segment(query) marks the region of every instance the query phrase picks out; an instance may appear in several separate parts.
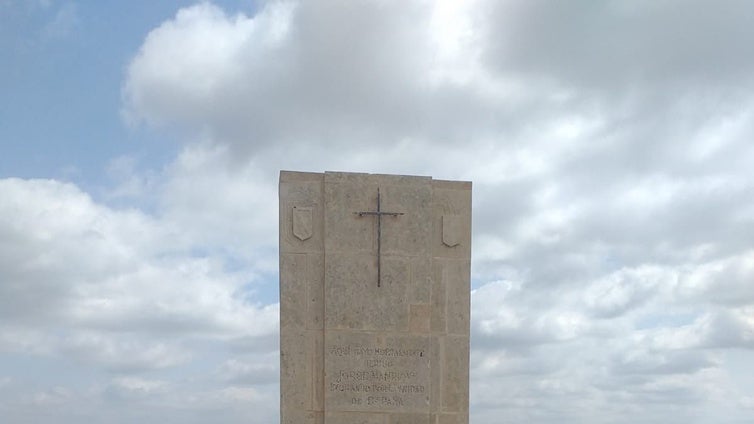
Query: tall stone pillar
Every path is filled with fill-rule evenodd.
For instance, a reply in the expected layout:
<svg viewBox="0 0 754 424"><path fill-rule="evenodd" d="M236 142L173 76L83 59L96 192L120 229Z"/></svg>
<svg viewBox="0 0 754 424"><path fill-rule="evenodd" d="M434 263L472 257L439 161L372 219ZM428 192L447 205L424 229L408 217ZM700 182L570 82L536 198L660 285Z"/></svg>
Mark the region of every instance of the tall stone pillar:
<svg viewBox="0 0 754 424"><path fill-rule="evenodd" d="M280 247L281 423L290 424L468 424L471 182L437 181L427 177L361 174L328 172L323 174L281 171L280 179Z"/></svg>

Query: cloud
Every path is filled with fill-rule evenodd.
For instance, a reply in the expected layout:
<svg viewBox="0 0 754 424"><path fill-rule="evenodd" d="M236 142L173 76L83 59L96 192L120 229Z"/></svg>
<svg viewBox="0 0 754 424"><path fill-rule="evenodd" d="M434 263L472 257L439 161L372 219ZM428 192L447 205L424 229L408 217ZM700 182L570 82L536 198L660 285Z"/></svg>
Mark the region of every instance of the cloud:
<svg viewBox="0 0 754 424"><path fill-rule="evenodd" d="M117 392L117 396L135 396L139 397L148 396L154 396L171 389L169 381L151 380L135 377L120 377L115 379L114 379L109 389L114 396Z"/></svg>
<svg viewBox="0 0 754 424"><path fill-rule="evenodd" d="M544 1L511 1L494 3L492 18L498 23L488 35L494 48L489 50L485 60L506 72L529 73L581 88L594 88L626 94L626 90L657 84L685 89L694 84L719 84L728 86L731 81L751 81L752 47L745 40L750 31L746 17L751 11L751 4L735 0L723 2L711 9L702 1L683 2L679 1L587 4L554 6Z"/></svg>
<svg viewBox="0 0 754 424"><path fill-rule="evenodd" d="M285 36L292 4L276 3L252 19L241 13L233 18L228 16L218 7L210 3L201 4L179 11L174 20L166 22L150 33L140 51L130 65L123 91L126 107L124 111L126 117L133 122L145 121L153 125L197 123L190 129L195 131L212 130L217 118L228 123L228 113L237 119L244 115L253 118L255 112L238 101L253 93L246 92L247 79L268 78L266 65L277 61L265 59L276 54L279 44Z"/></svg>
<svg viewBox="0 0 754 424"><path fill-rule="evenodd" d="M44 27L42 31L44 36L50 38L63 38L75 31L80 24L80 20L78 10L74 3L65 3L56 11L54 17ZM39 4L44 8L48 8L50 3L42 2Z"/></svg>
<svg viewBox="0 0 754 424"><path fill-rule="evenodd" d="M181 329L188 332L234 333L243 329L248 335L257 333L253 327L246 327L247 320L257 313L239 297L238 290L246 283L242 275L229 272L215 259L193 255L191 241L174 224L159 220L135 210L113 210L97 204L75 186L51 181L3 180L1 188L5 195L1 204L3 241L3 279L8 282L2 286L7 303L2 309L5 316L20 323L48 317L67 320L95 328L107 328L115 331L137 328L156 333Z"/></svg>
<svg viewBox="0 0 754 424"><path fill-rule="evenodd" d="M281 144L293 149L330 146L367 148L373 143L392 145L403 140L423 142L454 142L468 138L467 130L476 128L485 133L498 127L492 107L500 106L501 98L491 98L478 87L469 89L465 85L477 83L472 77L455 75L473 72L474 63L463 64L467 58L464 48L474 37L468 11L420 2L339 4L324 2L269 2L253 18L240 13L232 17L209 3L182 10L175 18L152 31L129 67L123 90L125 115L133 122L142 122L159 127L168 127L228 142L245 155ZM439 48L454 43L454 54Z"/></svg>
<svg viewBox="0 0 754 424"><path fill-rule="evenodd" d="M263 357L256 355L249 355L244 358L238 358L229 360L224 363L221 368L221 375L224 380L234 384L250 385L269 384L277 384L279 377L279 366L278 368L279 356L275 351L273 354L268 354Z"/></svg>
<svg viewBox="0 0 754 424"><path fill-rule="evenodd" d="M278 305L253 302L247 292L251 283L246 269L227 265L220 257L197 254L190 235L184 235L179 224L133 209L116 210L97 202L73 184L46 180L0 179L0 282L0 358L10 363L40 364L59 369L71 367L81 370L73 382L62 375L37 381L36 373L3 367L3 390L12 385L15 394L8 397L0 411L4 417L35 416L44 421L43 415L56 411L64 418L83 407L97 417L110 399L148 404L155 414L161 414L176 401L184 402L200 391L215 397L216 402L196 406L199 416L223 401L232 408L242 402L269 402L255 390L256 381L247 381L233 387L213 388L214 383L200 368L211 357L220 362L237 363L236 354L218 348L225 343L246 344L247 355L276 353ZM179 370L186 382L180 391L171 386L175 379L154 379L156 373ZM104 388L100 381L107 375L115 375L113 384ZM120 419L128 421L129 414L124 412Z"/></svg>
<svg viewBox="0 0 754 424"><path fill-rule="evenodd" d="M641 417L648 421L678 422L723 411L730 417L746 415L745 405L754 385L735 386L727 379L725 358L729 349L751 350L750 248L754 149L749 141L754 130L753 99L744 88L752 86L747 5L732 0L712 9L699 2L676 2L554 6L540 2L434 2L384 3L266 2L255 15L230 14L208 3L185 9L151 32L129 66L123 88L124 112L134 123L186 135L187 146L170 170L165 207L183 222L206 222L220 240L237 240L222 230L221 221L237 221L243 208L221 199L243 199L250 209L267 208L264 219L274 219L274 179L279 169L340 170L418 174L474 180L474 214L472 344L472 421L497 423L502 410L511 422L625 422ZM227 362L224 368L263 382L264 371L247 362ZM274 235L247 220L233 227L246 237L274 240ZM201 199L211 199L230 215L214 214ZM214 52L199 55L212 37L221 37Z"/></svg>

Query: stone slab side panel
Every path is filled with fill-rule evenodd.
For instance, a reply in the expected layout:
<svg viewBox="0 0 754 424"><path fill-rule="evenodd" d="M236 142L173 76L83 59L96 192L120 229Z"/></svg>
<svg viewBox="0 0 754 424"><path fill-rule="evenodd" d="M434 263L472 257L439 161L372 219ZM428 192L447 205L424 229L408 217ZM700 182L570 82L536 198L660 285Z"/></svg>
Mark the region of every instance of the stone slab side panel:
<svg viewBox="0 0 754 424"><path fill-rule="evenodd" d="M324 300L323 195L323 178L322 174L281 172L279 192L280 302L280 386L281 424L324 424Z"/></svg>
<svg viewBox="0 0 754 424"><path fill-rule="evenodd" d="M432 369L432 410L433 424L468 424L470 303L471 208L471 183L433 180L433 224L430 317L434 363Z"/></svg>

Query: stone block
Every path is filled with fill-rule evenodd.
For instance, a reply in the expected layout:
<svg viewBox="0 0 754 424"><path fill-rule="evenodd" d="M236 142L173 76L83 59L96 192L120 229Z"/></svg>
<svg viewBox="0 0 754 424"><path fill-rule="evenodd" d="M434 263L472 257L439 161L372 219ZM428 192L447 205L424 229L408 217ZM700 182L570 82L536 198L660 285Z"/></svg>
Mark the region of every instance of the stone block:
<svg viewBox="0 0 754 424"><path fill-rule="evenodd" d="M421 177L330 172L322 174L281 171L280 179L281 423L292 424L468 424L469 265L470 261L471 183L439 181Z"/></svg>

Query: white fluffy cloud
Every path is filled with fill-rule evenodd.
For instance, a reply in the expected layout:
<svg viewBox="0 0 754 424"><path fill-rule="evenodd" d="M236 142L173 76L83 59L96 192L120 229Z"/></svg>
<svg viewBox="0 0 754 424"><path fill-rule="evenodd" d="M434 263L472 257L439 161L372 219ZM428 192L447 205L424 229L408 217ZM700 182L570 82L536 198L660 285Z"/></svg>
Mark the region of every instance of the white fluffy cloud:
<svg viewBox="0 0 754 424"><path fill-rule="evenodd" d="M229 269L220 256L197 255L190 235L182 231L179 223L153 217L136 210L115 210L97 203L73 185L46 180L0 179L0 256L2 263L0 270L0 357L4 358L0 372L6 385L2 414L13 421L30 414L43 421L46 414L60 414L63 420L73 419L78 408L106 403L113 395L168 410L175 397L191 398L202 392L216 401L193 406L200 415L225 402L233 408L243 403L263 405L269 402L266 396L252 394L269 384L270 380L221 384L226 378L221 369L200 371L208 357L229 361L260 359L276 351L277 305L260 305L248 297L254 282L246 269ZM64 374L30 378L28 368L40 363L53 368L72 367L81 374L72 381ZM169 387L180 382L171 377L164 383L154 377L167 370L180 370L183 390ZM124 413L114 422L130 422L129 414ZM220 348L224 344L240 346L234 350ZM87 413L101 417L102 410L95 409ZM210 379L214 375L214 385L196 380ZM111 378L112 384L101 384Z"/></svg>
<svg viewBox="0 0 754 424"><path fill-rule="evenodd" d="M217 259L192 256L190 239L175 225L155 219L135 210L116 211L97 204L74 186L51 181L4 180L0 188L4 194L0 209L3 238L2 248L3 254L3 315L11 322L35 324L38 319L54 319L105 330L126 331L138 328L158 334L177 329L194 334L262 334L271 329L271 317L245 303L239 291L248 276L227 271ZM248 323L264 321L256 328Z"/></svg>
<svg viewBox="0 0 754 424"><path fill-rule="evenodd" d="M410 173L475 181L472 412L474 422L498 422L502 413L511 422L683 421L691 417L711 418L724 411L731 420L747 416L754 384L733 384L727 357L732 350L752 351L751 235L754 149L751 144L753 98L738 91L751 85L752 64L745 35L752 32L740 17L749 6L730 1L709 13L700 3L682 6L673 2L627 6L618 4L553 6L538 2L436 2L383 3L269 2L254 17L227 14L209 4L189 9L152 32L131 64L124 88L125 112L150 125L189 133L204 142L189 148L190 154L217 160L222 153L226 164L211 173L262 182L281 168L315 170L334 169ZM214 54L199 58L205 41L193 39L209 26L226 35ZM169 57L185 74L155 65ZM256 368L235 366L241 376ZM162 44L171 40L171 51L167 56Z"/></svg>
<svg viewBox="0 0 754 424"><path fill-rule="evenodd" d="M452 7L448 2L370 2L354 3L314 2L268 2L253 18L240 13L232 17L209 3L181 11L174 19L153 30L130 65L124 86L125 114L133 121L187 130L194 135L224 140L240 152L255 152L283 144L289 149L368 148L372 142L392 150L397 142L450 143L469 139L469 128L480 135L496 133L506 126L507 119L497 120L497 107L513 107L508 99L487 93L487 81L473 78L478 71L474 51L473 13L467 8Z"/></svg>

